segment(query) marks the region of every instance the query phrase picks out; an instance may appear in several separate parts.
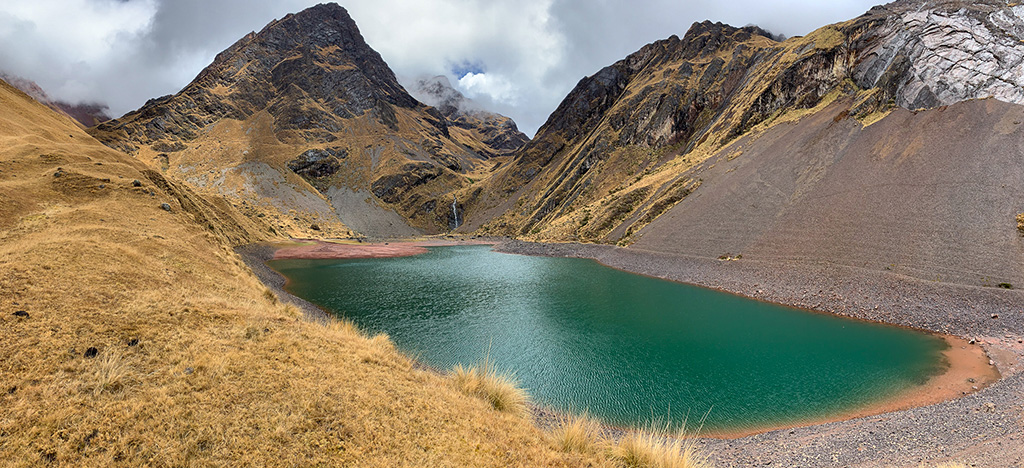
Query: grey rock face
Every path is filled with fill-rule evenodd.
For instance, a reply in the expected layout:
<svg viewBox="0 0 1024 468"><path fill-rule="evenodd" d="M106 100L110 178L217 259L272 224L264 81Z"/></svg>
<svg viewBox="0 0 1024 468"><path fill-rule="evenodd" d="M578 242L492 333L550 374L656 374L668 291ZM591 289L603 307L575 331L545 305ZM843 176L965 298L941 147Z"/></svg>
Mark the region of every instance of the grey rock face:
<svg viewBox="0 0 1024 468"><path fill-rule="evenodd" d="M951 104L966 100L992 97L1005 102L1024 104L1024 29L1024 6L1009 6L1000 2L973 2L969 3L944 1L921 3L900 2L886 6L891 12L884 24L862 38L862 49L858 51L858 64L853 72L854 81L864 89L882 85L899 106L911 109L928 108Z"/></svg>
<svg viewBox="0 0 1024 468"><path fill-rule="evenodd" d="M372 193L382 200L391 203L399 201L406 192L415 187L426 183L441 176L442 172L439 168L427 163L409 163L404 165L399 172L381 177L372 183Z"/></svg>
<svg viewBox="0 0 1024 468"><path fill-rule="evenodd" d="M293 171L300 175L309 178L317 178L330 176L337 172L341 167L339 160L344 159L347 155L347 151L342 148L330 148L326 149L311 149L304 152L297 158L288 162L287 166Z"/></svg>

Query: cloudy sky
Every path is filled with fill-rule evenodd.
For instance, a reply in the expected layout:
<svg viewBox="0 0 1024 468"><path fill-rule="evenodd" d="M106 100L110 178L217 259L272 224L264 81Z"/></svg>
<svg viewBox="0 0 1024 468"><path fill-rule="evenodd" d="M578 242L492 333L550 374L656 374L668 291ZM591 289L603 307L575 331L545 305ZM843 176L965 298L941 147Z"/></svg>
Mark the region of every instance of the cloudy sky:
<svg viewBox="0 0 1024 468"><path fill-rule="evenodd" d="M490 108L514 118L522 130L531 136L580 78L590 75L650 42L675 34L682 36L693 22L709 19L735 25L756 24L785 36L801 35L823 25L856 17L880 0L494 0L349 0L339 2L348 9L369 44L378 51L404 82L425 75L446 75L463 93ZM259 30L270 21L314 4L316 0L3 0L0 10L0 71L34 80L57 100L104 102L115 117L141 106L147 99L179 91L222 50L250 31Z"/></svg>

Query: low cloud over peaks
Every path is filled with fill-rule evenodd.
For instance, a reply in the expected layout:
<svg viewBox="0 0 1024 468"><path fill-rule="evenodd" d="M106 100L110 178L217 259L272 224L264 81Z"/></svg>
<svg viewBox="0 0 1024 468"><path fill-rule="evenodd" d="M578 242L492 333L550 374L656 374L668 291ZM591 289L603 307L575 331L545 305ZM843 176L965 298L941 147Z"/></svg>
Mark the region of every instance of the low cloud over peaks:
<svg viewBox="0 0 1024 468"><path fill-rule="evenodd" d="M421 0L413 3L395 0L355 0L343 2L370 45L379 52L399 76L446 75L455 88L484 107L511 117L531 136L578 81L653 41L684 33L692 22L708 19L736 25L753 24L788 36L805 34L819 26L857 16L871 7L873 1L839 1L785 0L770 3L741 0L731 2L658 0L627 2L612 0ZM250 31L259 30L269 22L318 3L313 0L6 0L0 11L0 70L35 81L55 99L71 102L103 102L115 116L137 108L151 98L179 91L213 60L214 56Z"/></svg>

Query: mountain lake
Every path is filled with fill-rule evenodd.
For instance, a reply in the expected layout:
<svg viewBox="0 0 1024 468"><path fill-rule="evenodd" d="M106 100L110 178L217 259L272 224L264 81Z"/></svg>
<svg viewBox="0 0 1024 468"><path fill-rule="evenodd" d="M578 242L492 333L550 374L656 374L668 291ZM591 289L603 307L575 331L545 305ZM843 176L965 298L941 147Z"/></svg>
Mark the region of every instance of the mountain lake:
<svg viewBox="0 0 1024 468"><path fill-rule="evenodd" d="M777 427L826 419L894 397L940 373L948 366L941 352L949 346L941 337L903 328L854 320L762 302L718 291L619 271L587 259L532 257L493 252L489 246L432 247L427 254L398 258L339 260L275 260L268 264L288 279L287 291L352 321L369 334L387 333L400 350L435 368L446 371L458 363L473 365L488 356L496 369L511 372L535 403L560 411L586 412L606 423L619 426L645 426L653 421L670 426L686 425L710 433Z"/></svg>

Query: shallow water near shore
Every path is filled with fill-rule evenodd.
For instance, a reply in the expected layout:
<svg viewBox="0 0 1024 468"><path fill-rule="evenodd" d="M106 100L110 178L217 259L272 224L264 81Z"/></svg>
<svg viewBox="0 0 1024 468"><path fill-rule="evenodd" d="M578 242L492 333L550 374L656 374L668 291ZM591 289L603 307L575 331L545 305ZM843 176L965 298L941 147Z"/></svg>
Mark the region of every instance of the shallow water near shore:
<svg viewBox="0 0 1024 468"><path fill-rule="evenodd" d="M613 425L642 425L654 420L678 426L686 419L692 428L703 418L703 432L728 432L825 419L884 401L926 381L946 369L942 351L948 347L943 338L906 329L807 312L703 288L626 273L583 259L534 257L495 253L485 246L431 248L428 253L414 257L347 260L274 260L269 265L290 279L286 290L351 320L370 333L386 332L400 349L434 367L446 369L457 363L473 364L488 354L497 368L513 372L535 402L561 410L588 413Z"/></svg>

